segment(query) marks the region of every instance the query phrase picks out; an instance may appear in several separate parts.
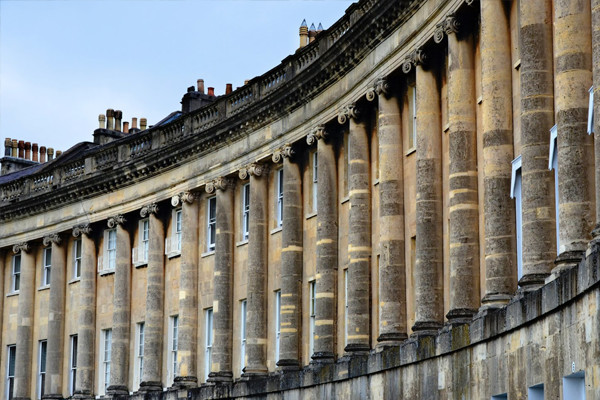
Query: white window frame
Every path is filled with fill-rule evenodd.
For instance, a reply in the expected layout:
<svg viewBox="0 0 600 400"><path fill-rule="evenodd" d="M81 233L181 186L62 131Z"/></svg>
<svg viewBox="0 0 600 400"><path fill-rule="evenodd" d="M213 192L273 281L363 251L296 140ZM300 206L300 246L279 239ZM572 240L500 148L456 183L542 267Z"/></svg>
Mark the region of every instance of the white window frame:
<svg viewBox="0 0 600 400"><path fill-rule="evenodd" d="M590 135L594 133L594 87L592 86L589 90L589 99L588 118L587 131Z"/></svg>
<svg viewBox="0 0 600 400"><path fill-rule="evenodd" d="M148 261L149 247L149 219L147 218L139 221L138 226L138 247L132 250L132 264L137 267L147 265Z"/></svg>
<svg viewBox="0 0 600 400"><path fill-rule="evenodd" d="M275 362L278 362L280 358L280 352L281 330L281 290L277 290L275 293Z"/></svg>
<svg viewBox="0 0 600 400"><path fill-rule="evenodd" d="M557 131L557 125L554 125L550 131L550 139L549 162L548 166L549 170L554 170L555 196L555 204L556 226L556 245L557 255L561 254L560 253L560 228L559 197L558 154Z"/></svg>
<svg viewBox="0 0 600 400"><path fill-rule="evenodd" d="M38 366L36 390L37 394L37 399L40 400L45 393L47 380L46 379L47 355L47 340L40 340L38 343Z"/></svg>
<svg viewBox="0 0 600 400"><path fill-rule="evenodd" d="M168 258L172 258L181 254L182 236L182 209L177 209L172 211L172 218L173 224L172 231L172 235L166 238L165 239L165 254Z"/></svg>
<svg viewBox="0 0 600 400"><path fill-rule="evenodd" d="M77 361L77 351L78 335L76 334L70 336L70 344L69 367L69 394L72 395L75 393L76 385Z"/></svg>
<svg viewBox="0 0 600 400"><path fill-rule="evenodd" d="M284 174L283 173L283 168L279 168L276 173L277 185L277 200L276 202L277 206L277 210L276 214L277 218L277 227L282 227L283 221L283 184L284 186L283 178Z"/></svg>
<svg viewBox="0 0 600 400"><path fill-rule="evenodd" d="M409 84L407 88L408 106L408 113L411 119L409 122L409 136L408 138L409 142L408 144L409 150L416 148L417 124L417 92L415 84Z"/></svg>
<svg viewBox="0 0 600 400"><path fill-rule="evenodd" d="M21 254L15 254L12 258L11 293L18 293L20 288L21 263Z"/></svg>
<svg viewBox="0 0 600 400"><path fill-rule="evenodd" d="M216 208L217 206L216 201L216 196L213 196L207 199L207 235L206 239L207 245L207 251L214 251L216 242ZM214 214L211 213L211 206L214 202Z"/></svg>
<svg viewBox="0 0 600 400"><path fill-rule="evenodd" d="M511 188L510 197L515 200L516 233L517 256L518 278L519 279L523 276L522 239L522 179L521 168L522 164L521 157L520 155L512 161Z"/></svg>
<svg viewBox="0 0 600 400"><path fill-rule="evenodd" d="M205 310L205 366L204 370L205 380L208 379L209 375L211 371L212 355L213 339L214 341L213 330L213 308L209 308Z"/></svg>
<svg viewBox="0 0 600 400"><path fill-rule="evenodd" d="M309 359L314 353L314 342L315 328L316 316L315 312L316 306L316 281L309 281L309 319L310 317L309 324Z"/></svg>
<svg viewBox="0 0 600 400"><path fill-rule="evenodd" d="M182 238L182 209L177 209L179 210L175 210L175 234L177 246L176 248L179 253L181 252Z"/></svg>
<svg viewBox="0 0 600 400"><path fill-rule="evenodd" d="M247 309L247 300L245 299L240 302L240 318L241 322L240 331L240 375L244 372L245 365L246 345L246 331Z"/></svg>
<svg viewBox="0 0 600 400"><path fill-rule="evenodd" d="M73 279L80 279L81 275L81 270L82 248L82 242L80 238L73 240Z"/></svg>
<svg viewBox="0 0 600 400"><path fill-rule="evenodd" d="M102 274L114 272L116 265L117 236L117 231L115 227L111 229L105 229L104 231L103 252L103 256L98 258L98 272Z"/></svg>
<svg viewBox="0 0 600 400"><path fill-rule="evenodd" d="M318 198L318 152L314 151L311 156L312 158L312 208L313 212L317 212L318 208L317 200Z"/></svg>
<svg viewBox="0 0 600 400"><path fill-rule="evenodd" d="M144 358L144 334L145 322L136 323L136 328L134 348L135 349L134 370L134 389L138 389L142 380L143 376Z"/></svg>
<svg viewBox="0 0 600 400"><path fill-rule="evenodd" d="M168 349L168 355L167 378L167 384L170 385L172 384L177 373L178 367L178 338L179 322L178 315L174 315L169 317Z"/></svg>
<svg viewBox="0 0 600 400"><path fill-rule="evenodd" d="M12 400L14 396L15 369L16 367L16 344L12 344L7 346L7 360L6 369L5 392L5 400Z"/></svg>
<svg viewBox="0 0 600 400"><path fill-rule="evenodd" d="M101 329L100 356L98 372L99 373L98 382L98 391L100 395L104 395L106 393L106 389L110 386L110 375L112 351L111 347L112 345L112 329Z"/></svg>
<svg viewBox="0 0 600 400"><path fill-rule="evenodd" d="M50 286L51 272L52 247L44 247L43 250L43 259L42 282L42 287L46 287Z"/></svg>
<svg viewBox="0 0 600 400"><path fill-rule="evenodd" d="M249 236L249 227L250 205L250 185L251 184L247 183L242 186L242 205L241 203L242 209L242 240L248 240Z"/></svg>

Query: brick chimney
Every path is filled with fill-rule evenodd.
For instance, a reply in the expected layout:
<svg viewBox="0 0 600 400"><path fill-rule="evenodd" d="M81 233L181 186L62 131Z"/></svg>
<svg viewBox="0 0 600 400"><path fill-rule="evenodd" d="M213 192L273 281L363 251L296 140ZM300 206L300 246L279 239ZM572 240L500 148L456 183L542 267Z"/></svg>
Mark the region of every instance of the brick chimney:
<svg viewBox="0 0 600 400"><path fill-rule="evenodd" d="M10 157L12 154L12 142L10 138L5 138L4 147L5 145L5 156L6 156Z"/></svg>
<svg viewBox="0 0 600 400"><path fill-rule="evenodd" d="M145 118L141 118L140 121L140 129L143 130L141 131L146 130L147 126L147 119Z"/></svg>
<svg viewBox="0 0 600 400"><path fill-rule="evenodd" d="M47 151L48 157L48 161L50 161L54 159L54 148L48 148Z"/></svg>
<svg viewBox="0 0 600 400"><path fill-rule="evenodd" d="M225 93L226 95L231 93L232 91L232 84L227 82L226 87Z"/></svg>
<svg viewBox="0 0 600 400"><path fill-rule="evenodd" d="M214 87L208 87L208 96L212 96L212 97L216 96L214 94Z"/></svg>
<svg viewBox="0 0 600 400"><path fill-rule="evenodd" d="M115 130L119 132L121 131L122 113L122 111L120 110L116 110L114 114L115 116Z"/></svg>
<svg viewBox="0 0 600 400"><path fill-rule="evenodd" d="M123 122L123 133L129 133L129 122Z"/></svg>
<svg viewBox="0 0 600 400"><path fill-rule="evenodd" d="M33 143L32 146L32 161L38 162L38 151L39 153L38 145L37 143Z"/></svg>
<svg viewBox="0 0 600 400"><path fill-rule="evenodd" d="M12 139L12 157L17 158L18 156L18 140L16 139Z"/></svg>
<svg viewBox="0 0 600 400"><path fill-rule="evenodd" d="M46 161L46 147L44 146L40 146L39 151L39 162L41 163L45 163Z"/></svg>
<svg viewBox="0 0 600 400"><path fill-rule="evenodd" d="M25 142L25 159L27 160L31 160L31 142Z"/></svg>
<svg viewBox="0 0 600 400"><path fill-rule="evenodd" d="M204 80L202 79L198 79L197 82L197 90L200 94L204 94L204 89L205 91L204 84Z"/></svg>
<svg viewBox="0 0 600 400"><path fill-rule="evenodd" d="M114 129L114 110L112 109L107 109L106 113L107 121L107 128L105 129L112 130Z"/></svg>

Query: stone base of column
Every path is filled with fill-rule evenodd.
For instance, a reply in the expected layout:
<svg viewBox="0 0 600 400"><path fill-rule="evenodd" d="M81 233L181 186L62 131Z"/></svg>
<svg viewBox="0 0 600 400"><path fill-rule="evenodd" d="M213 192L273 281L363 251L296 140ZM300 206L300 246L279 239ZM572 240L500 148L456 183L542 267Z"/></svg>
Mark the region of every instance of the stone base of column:
<svg viewBox="0 0 600 400"><path fill-rule="evenodd" d="M12 400L31 400L31 398L27 397L12 397Z"/></svg>
<svg viewBox="0 0 600 400"><path fill-rule="evenodd" d="M162 391L162 383L159 381L143 381L142 383L141 381L138 391L143 393L150 392Z"/></svg>
<svg viewBox="0 0 600 400"><path fill-rule="evenodd" d="M334 363L335 359L335 356L333 352L315 352L311 357L311 364L329 364Z"/></svg>
<svg viewBox="0 0 600 400"><path fill-rule="evenodd" d="M207 381L209 383L216 383L214 384L223 383L229 383L233 382L233 373L230 371L222 371L218 372L210 372Z"/></svg>
<svg viewBox="0 0 600 400"><path fill-rule="evenodd" d="M91 400L95 398L95 397L91 391L85 390L76 390L73 396L72 397L73 399L82 400Z"/></svg>
<svg viewBox="0 0 600 400"><path fill-rule="evenodd" d="M370 346L366 344L354 343L350 344L349 344L344 348L345 356L351 356L349 357L358 356L364 356L369 354L370 350Z"/></svg>
<svg viewBox="0 0 600 400"><path fill-rule="evenodd" d="M387 347L396 347L401 345L404 341L408 339L408 335L405 333L385 333L380 335L377 339L378 342L376 346L377 349L383 349Z"/></svg>
<svg viewBox="0 0 600 400"><path fill-rule="evenodd" d="M485 310L501 308L502 307L509 303L512 297L511 295L503 293L487 293L482 299L482 304L479 309L478 314Z"/></svg>
<svg viewBox="0 0 600 400"><path fill-rule="evenodd" d="M471 322L474 316L478 311L474 309L461 308L457 308L449 311L446 315L449 324L453 326L458 325L466 324Z"/></svg>
<svg viewBox="0 0 600 400"><path fill-rule="evenodd" d="M197 387L198 381L197 377L191 376L176 376L173 383L173 387L185 389L186 388L192 388Z"/></svg>
<svg viewBox="0 0 600 400"><path fill-rule="evenodd" d="M443 327L443 324L437 322L431 321L420 321L416 322L412 328L413 332L411 335L411 338L418 338L422 336L432 336L437 335L438 331Z"/></svg>
<svg viewBox="0 0 600 400"><path fill-rule="evenodd" d="M555 266L552 270L551 274L546 278L545 283L550 282L554 280L564 271L571 269L575 267L580 263L584 256L585 251L566 251L562 253L556 258L555 262Z"/></svg>
<svg viewBox="0 0 600 400"><path fill-rule="evenodd" d="M268 375L268 371L247 371L245 367L243 374L242 372L240 379L242 381L247 381L257 379L266 378Z"/></svg>
<svg viewBox="0 0 600 400"><path fill-rule="evenodd" d="M42 399L55 400L60 400L64 399L62 395L60 394L44 394L42 397Z"/></svg>
<svg viewBox="0 0 600 400"><path fill-rule="evenodd" d="M283 371L293 371L300 370L300 364L299 360L293 359L281 359L275 364Z"/></svg>
<svg viewBox="0 0 600 400"><path fill-rule="evenodd" d="M108 396L114 396L129 395L129 391L126 385L111 385L107 388L106 392Z"/></svg>
<svg viewBox="0 0 600 400"><path fill-rule="evenodd" d="M546 283L546 280L549 274L541 273L539 274L527 274L522 276L518 283L519 287L518 292L526 292L533 291L538 289Z"/></svg>

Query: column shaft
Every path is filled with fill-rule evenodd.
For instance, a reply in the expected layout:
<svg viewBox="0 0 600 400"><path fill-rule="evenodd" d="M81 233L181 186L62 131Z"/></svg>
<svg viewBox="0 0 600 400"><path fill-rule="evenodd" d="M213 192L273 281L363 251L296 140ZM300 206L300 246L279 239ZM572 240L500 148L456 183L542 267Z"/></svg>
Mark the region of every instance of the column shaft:
<svg viewBox="0 0 600 400"><path fill-rule="evenodd" d="M128 384L130 328L131 276L131 240L130 235L126 228L123 224L117 224L116 229L116 238L117 242L114 281L113 306L113 322L112 331L111 354L110 385L107 389L107 393L112 395L129 394Z"/></svg>
<svg viewBox="0 0 600 400"><path fill-rule="evenodd" d="M441 155L441 124L439 78L436 70L426 70L421 66L417 66L416 71L417 120L416 169L416 262L414 275L415 285L416 320L412 329L415 334L433 334L442 326L444 317L443 289L442 190Z"/></svg>
<svg viewBox="0 0 600 400"><path fill-rule="evenodd" d="M482 301L485 307L499 306L508 302L516 289L516 251L514 201L510 198L511 162L513 158L512 84L509 22L504 9L505 2L498 0L481 2L481 35L480 39L482 71L482 103L480 108L482 113L483 143L484 205L485 257L486 284L484 297Z"/></svg>
<svg viewBox="0 0 600 400"><path fill-rule="evenodd" d="M315 318L314 353L312 357L314 362L330 363L334 361L335 355L335 322L337 313L336 294L338 259L338 222L336 168L335 152L331 143L327 143L324 139L319 139L317 146L318 157L317 174L318 185L317 204L317 234L316 253Z"/></svg>
<svg viewBox="0 0 600 400"><path fill-rule="evenodd" d="M285 369L298 369L300 365L301 350L300 341L300 333L302 312L301 307L301 298L303 263L303 217L302 194L302 178L299 164L283 156L283 213L281 267L281 302L280 325L280 358L277 365Z"/></svg>
<svg viewBox="0 0 600 400"><path fill-rule="evenodd" d="M447 317L450 322L467 323L479 307L480 288L479 281L479 224L476 123L475 100L474 48L472 35L461 31L448 35L448 108L449 130L449 232L450 264L450 308Z"/></svg>
<svg viewBox="0 0 600 400"><path fill-rule="evenodd" d="M248 258L247 305L246 328L246 350L247 360L243 375L263 375L268 372L266 364L267 356L267 300L266 296L267 286L267 275L268 257L267 246L268 232L267 228L268 182L268 172L263 172L260 176L255 173L250 173L250 203L249 226Z"/></svg>
<svg viewBox="0 0 600 400"><path fill-rule="evenodd" d="M371 251L371 210L369 137L365 117L363 119L349 118L348 167L349 210L348 254L349 258L347 294L348 310L347 342L345 351L351 354L367 354L370 348L370 273Z"/></svg>
<svg viewBox="0 0 600 400"><path fill-rule="evenodd" d="M162 364L164 304L164 226L159 217L154 213L150 213L148 217L149 221L149 248L147 272L147 282L146 305L144 328L144 360L142 381L140 385L140 390L153 391L162 391L161 375L162 369Z"/></svg>
<svg viewBox="0 0 600 400"><path fill-rule="evenodd" d="M593 82L594 98L593 109L594 107L593 123L595 154L595 164L596 214L596 227L594 233L595 238L600 238L600 0L592 0L592 46L593 68Z"/></svg>
<svg viewBox="0 0 600 400"><path fill-rule="evenodd" d="M182 238L180 268L179 295L178 334L178 356L177 366L178 370L175 374L175 386L197 387L197 358L198 302L197 298L198 293L198 202L194 201L193 195L189 194L182 202Z"/></svg>
<svg viewBox="0 0 600 400"><path fill-rule="evenodd" d="M28 251L21 250L21 270L17 317L17 331L16 352L15 375L14 399L30 399L31 375L31 369L33 357L33 352L32 348L33 340L33 328L35 289L35 248Z"/></svg>
<svg viewBox="0 0 600 400"><path fill-rule="evenodd" d="M0 315L4 315L4 292L5 282L4 278L5 274L4 270L5 266L5 261L6 253L0 250L0 282L4 283L0 285ZM0 332L3 332L2 327L3 329L3 318L0 318ZM0 335L0 350L3 345L2 335Z"/></svg>
<svg viewBox="0 0 600 400"><path fill-rule="evenodd" d="M94 375L95 368L94 359L95 339L96 273L96 246L93 238L90 233L81 233L82 258L81 259L81 277L79 285L79 296L78 309L79 307L77 358L76 386L75 397L82 399L93 399ZM74 229L74 237L76 232Z"/></svg>
<svg viewBox="0 0 600 400"><path fill-rule="evenodd" d="M588 91L592 83L591 30L591 18L590 1L575 2L566 0L556 0L554 4L554 27L555 103L558 140L559 204L559 257L556 262L558 270L577 264L581 258L589 240L594 221L594 179L592 173L594 166L592 137L586 134L588 110Z"/></svg>
<svg viewBox="0 0 600 400"><path fill-rule="evenodd" d="M531 290L539 287L551 271L556 254L556 243L554 185L554 177L552 171L548 170L548 159L550 143L550 130L554 123L553 57L552 52L552 5L550 0L534 0L520 3L521 65L520 69L521 83L521 112L522 202L522 275L518 284L525 290ZM490 10L494 18L490 25L495 26L499 17L496 10ZM507 60L505 68L511 68ZM508 72L507 82L510 82L510 73ZM510 55L510 50L506 49L506 55ZM502 16L504 25L508 24Z"/></svg>
<svg viewBox="0 0 600 400"><path fill-rule="evenodd" d="M63 357L65 298L66 260L66 251L67 243L57 243L57 241L53 241L51 255L51 276L50 293L48 315L48 328L47 349L46 368L47 374L46 383L46 393L49 393L43 397L50 398L62 399Z"/></svg>
<svg viewBox="0 0 600 400"><path fill-rule="evenodd" d="M232 369L232 325L233 309L232 304L233 290L232 286L233 282L232 272L233 268L234 225L233 218L233 190L227 182L222 188L216 190L216 230L215 253L213 304L213 322L214 336L211 371L209 375L209 380L214 382L221 381L230 382L233 376Z"/></svg>
<svg viewBox="0 0 600 400"><path fill-rule="evenodd" d="M379 153L379 225L380 259L379 266L379 334L378 341L381 345L390 344L398 344L407 337L406 294L405 246L404 227L404 202L403 151L401 131L400 108L397 97L380 94L378 98L379 115L378 117Z"/></svg>

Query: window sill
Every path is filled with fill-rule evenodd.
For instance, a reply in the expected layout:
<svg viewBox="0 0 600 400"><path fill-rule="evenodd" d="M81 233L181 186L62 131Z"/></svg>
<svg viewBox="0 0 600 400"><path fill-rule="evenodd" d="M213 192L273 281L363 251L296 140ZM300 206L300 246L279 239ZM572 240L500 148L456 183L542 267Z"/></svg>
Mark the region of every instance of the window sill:
<svg viewBox="0 0 600 400"><path fill-rule="evenodd" d="M416 152L416 147L411 147L413 148L408 149L405 154L405 156L408 156Z"/></svg>
<svg viewBox="0 0 600 400"><path fill-rule="evenodd" d="M43 286L42 286L37 289L38 291L42 291L50 289L50 285L45 285Z"/></svg>
<svg viewBox="0 0 600 400"><path fill-rule="evenodd" d="M201 254L201 258L203 258L214 255L215 254L215 250L213 249L214 250L210 250Z"/></svg>
<svg viewBox="0 0 600 400"><path fill-rule="evenodd" d="M68 280L68 284L72 284L78 282L80 282L81 278L79 277L75 278L74 278L69 281Z"/></svg>
<svg viewBox="0 0 600 400"><path fill-rule="evenodd" d="M139 263L133 264L136 269L138 268L147 267L148 263L146 262L142 262L144 263Z"/></svg>
<svg viewBox="0 0 600 400"><path fill-rule="evenodd" d="M173 259L171 258L179 257L181 254L181 252L179 251L175 252L169 253L164 255L166 255L168 259Z"/></svg>
<svg viewBox="0 0 600 400"><path fill-rule="evenodd" d="M282 231L282 226L278 226L278 227L270 231L271 236L272 235Z"/></svg>
<svg viewBox="0 0 600 400"><path fill-rule="evenodd" d="M375 179L373 185L374 186L380 185L378 184L380 183L379 179Z"/></svg>
<svg viewBox="0 0 600 400"><path fill-rule="evenodd" d="M6 293L6 297L18 296L19 295L19 291L15 291L11 292L7 294Z"/></svg>
<svg viewBox="0 0 600 400"><path fill-rule="evenodd" d="M317 214L317 212L314 212L307 214L305 217L307 220L312 218L316 216Z"/></svg>
<svg viewBox="0 0 600 400"><path fill-rule="evenodd" d="M243 240L235 243L236 247L238 247L248 244L248 239L245 239Z"/></svg>
<svg viewBox="0 0 600 400"><path fill-rule="evenodd" d="M99 271L99 275L101 276L110 275L115 273L115 270L113 269L109 270L107 270Z"/></svg>
<svg viewBox="0 0 600 400"><path fill-rule="evenodd" d="M340 204L343 204L349 201L349 196L345 196L341 201Z"/></svg>

